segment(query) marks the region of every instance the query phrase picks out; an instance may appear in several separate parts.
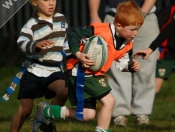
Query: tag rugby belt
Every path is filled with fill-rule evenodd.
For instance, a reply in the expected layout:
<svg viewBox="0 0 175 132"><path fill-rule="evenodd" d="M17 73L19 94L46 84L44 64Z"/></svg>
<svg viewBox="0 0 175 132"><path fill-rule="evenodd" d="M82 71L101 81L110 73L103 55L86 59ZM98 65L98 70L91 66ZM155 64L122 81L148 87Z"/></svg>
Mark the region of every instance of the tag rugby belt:
<svg viewBox="0 0 175 132"><path fill-rule="evenodd" d="M14 92L16 87L19 83L21 78L22 78L22 76L30 65L33 63L37 63L43 65L54 67L56 66L60 67L60 68L63 72L63 66L61 62L59 62L59 63L55 65L54 63L54 65L50 64L49 65L45 63L41 62L38 62L40 61L34 59L30 59L28 58L23 64L21 69L19 73L15 74L17 75L12 79L12 82L10 86L6 89L6 93L2 96L2 100L5 102L9 100L9 98L13 92ZM61 51L61 55L62 54L64 59L66 59L66 55L65 51Z"/></svg>
<svg viewBox="0 0 175 132"><path fill-rule="evenodd" d="M25 72L27 68L31 65L33 60L28 58L29 59L25 60L25 62L23 64L21 69L19 73L15 74L17 75L12 79L11 85L6 89L6 93L3 95L2 100L5 102L9 100L10 95L14 92L16 87L19 83L22 76Z"/></svg>

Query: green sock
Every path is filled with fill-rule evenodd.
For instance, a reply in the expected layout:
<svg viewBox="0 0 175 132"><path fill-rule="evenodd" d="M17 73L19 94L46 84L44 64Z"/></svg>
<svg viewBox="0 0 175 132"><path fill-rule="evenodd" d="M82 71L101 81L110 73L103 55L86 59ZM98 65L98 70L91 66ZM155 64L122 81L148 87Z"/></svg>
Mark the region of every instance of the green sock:
<svg viewBox="0 0 175 132"><path fill-rule="evenodd" d="M49 105L51 106L44 109L44 114L45 118L52 118L59 119L60 117L61 107L57 105Z"/></svg>

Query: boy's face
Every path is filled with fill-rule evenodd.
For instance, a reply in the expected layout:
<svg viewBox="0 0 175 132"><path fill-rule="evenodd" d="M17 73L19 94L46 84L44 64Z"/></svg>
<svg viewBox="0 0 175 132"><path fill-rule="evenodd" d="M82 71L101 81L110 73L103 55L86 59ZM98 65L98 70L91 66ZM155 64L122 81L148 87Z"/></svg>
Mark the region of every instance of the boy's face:
<svg viewBox="0 0 175 132"><path fill-rule="evenodd" d="M134 39L134 36L135 38L138 33L138 28L139 30L140 26L131 26L133 25L129 26L127 26L121 27L123 26L120 25L116 26L116 27L120 37L124 37L126 39L130 41Z"/></svg>
<svg viewBox="0 0 175 132"><path fill-rule="evenodd" d="M53 14L55 10L56 4L56 0L34 0L34 2L32 4L37 7L39 17L46 19L52 18Z"/></svg>

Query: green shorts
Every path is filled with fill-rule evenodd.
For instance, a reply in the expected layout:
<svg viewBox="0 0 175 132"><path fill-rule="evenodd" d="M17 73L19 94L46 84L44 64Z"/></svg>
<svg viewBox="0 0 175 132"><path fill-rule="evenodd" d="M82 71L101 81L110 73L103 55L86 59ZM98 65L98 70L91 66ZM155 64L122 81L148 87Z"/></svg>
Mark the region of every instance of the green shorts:
<svg viewBox="0 0 175 132"><path fill-rule="evenodd" d="M99 99L103 97L103 95L107 95L105 94L111 91L111 90L110 86L106 83L106 79L104 77L100 76L94 77L95 76L91 77L85 77L84 88L84 99L86 100L96 97L94 98ZM76 96L76 77L72 76L69 76L69 85L68 89L69 93L69 98L71 105L75 106L77 101Z"/></svg>
<svg viewBox="0 0 175 132"><path fill-rule="evenodd" d="M175 60L167 59L159 59L161 60L157 60L156 71L156 78L161 78L165 80L169 79L167 78L170 77L172 75L173 71L173 66L175 66Z"/></svg>

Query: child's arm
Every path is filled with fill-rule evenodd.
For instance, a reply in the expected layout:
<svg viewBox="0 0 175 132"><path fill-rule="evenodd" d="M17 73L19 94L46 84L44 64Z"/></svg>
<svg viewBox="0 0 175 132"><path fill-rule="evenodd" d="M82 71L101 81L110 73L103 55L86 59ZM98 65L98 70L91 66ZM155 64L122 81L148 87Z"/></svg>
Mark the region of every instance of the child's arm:
<svg viewBox="0 0 175 132"><path fill-rule="evenodd" d="M86 27L84 28L78 28L70 32L69 36L68 37L68 41L69 47L74 56L82 63L83 67L88 68L93 65L95 64L95 62L91 60L89 60L89 55L85 54L79 51L81 50L79 50L80 44L82 39L87 38L88 38L94 35L93 32L93 28L91 27Z"/></svg>
<svg viewBox="0 0 175 132"><path fill-rule="evenodd" d="M35 48L34 47L36 44L37 43L33 41L33 32L28 23L26 24L25 24L21 30L19 37L17 41L18 46L21 50L23 52L27 54L31 54L35 52Z"/></svg>
<svg viewBox="0 0 175 132"><path fill-rule="evenodd" d="M54 43L48 40L36 41L33 40L33 32L29 25L27 24L29 23L25 24L21 30L20 35L17 41L18 46L21 50L23 52L27 54L35 54L35 53L45 49L48 48L49 48L50 45Z"/></svg>
<svg viewBox="0 0 175 132"><path fill-rule="evenodd" d="M94 35L93 32L93 28L91 27L87 27L83 28L78 28L74 30L71 31L68 36L68 41L69 47L72 53L75 55L76 52L79 51L79 45L81 44L81 40L85 38L88 38Z"/></svg>
<svg viewBox="0 0 175 132"><path fill-rule="evenodd" d="M150 48L146 48L146 49L136 51L133 56L133 58L136 58L140 56L143 58L141 59L146 59L146 61L153 52L154 51Z"/></svg>
<svg viewBox="0 0 175 132"><path fill-rule="evenodd" d="M137 60L133 60L130 55L131 53L132 55L132 50L130 50L130 51L126 53L123 57L117 60L116 61L116 68L123 72L135 72L139 70L140 68L140 64Z"/></svg>
<svg viewBox="0 0 175 132"><path fill-rule="evenodd" d="M95 62L91 60L90 59L90 58L88 54L85 54L83 53L79 51L75 53L76 58L81 62L83 67L85 68L89 68L91 66L95 65Z"/></svg>
<svg viewBox="0 0 175 132"><path fill-rule="evenodd" d="M120 71L125 72L135 72L140 70L140 62L139 62L136 60L132 60L128 61L130 60L124 60L123 62L122 57L120 60L116 61L116 66Z"/></svg>
<svg viewBox="0 0 175 132"><path fill-rule="evenodd" d="M52 41L48 40L44 40L36 43L36 49L35 47L36 51L38 49L43 50L49 48L50 48L50 46L54 43Z"/></svg>
<svg viewBox="0 0 175 132"><path fill-rule="evenodd" d="M37 59L37 54L39 54L39 52L46 49L51 47L52 46L54 42L53 42L49 40L34 41L33 38L34 40L33 36L33 32L31 28L28 23L26 24L25 24L21 30L20 35L17 41L18 45L18 46L21 50L23 52L33 57L35 56Z"/></svg>
<svg viewBox="0 0 175 132"><path fill-rule="evenodd" d="M132 60L130 67L133 72L139 71L140 69L140 62L136 60Z"/></svg>
<svg viewBox="0 0 175 132"><path fill-rule="evenodd" d="M135 52L133 57L136 58L140 56L144 59L148 59L149 57L157 48L158 47L167 39L171 37L171 36L175 34L175 17L160 33L154 41L150 44L149 48L143 50L139 50Z"/></svg>

